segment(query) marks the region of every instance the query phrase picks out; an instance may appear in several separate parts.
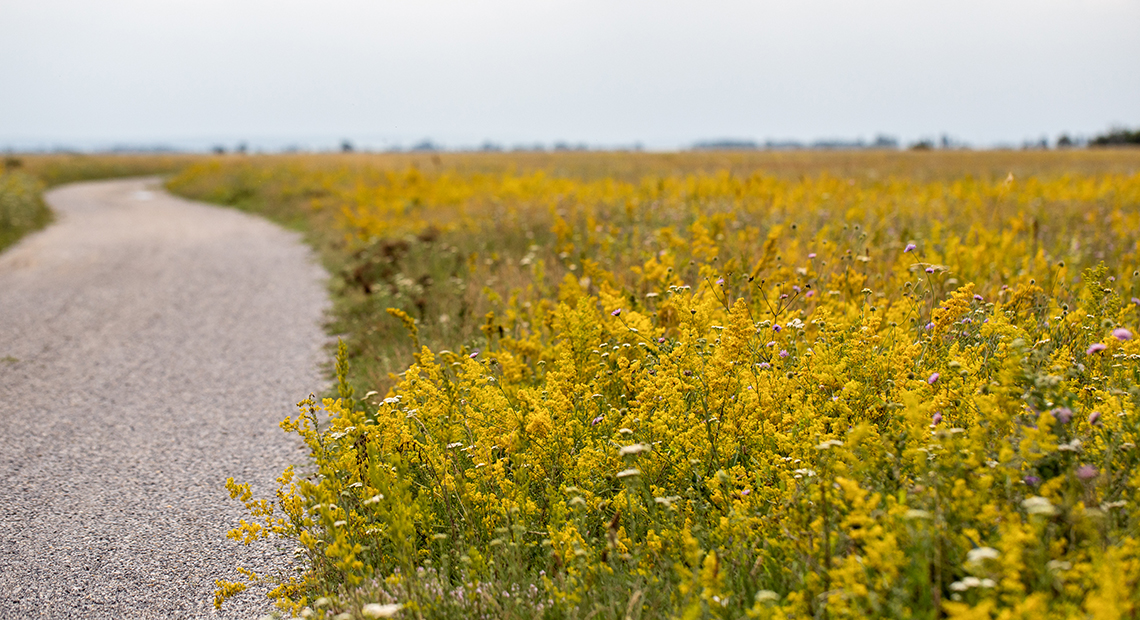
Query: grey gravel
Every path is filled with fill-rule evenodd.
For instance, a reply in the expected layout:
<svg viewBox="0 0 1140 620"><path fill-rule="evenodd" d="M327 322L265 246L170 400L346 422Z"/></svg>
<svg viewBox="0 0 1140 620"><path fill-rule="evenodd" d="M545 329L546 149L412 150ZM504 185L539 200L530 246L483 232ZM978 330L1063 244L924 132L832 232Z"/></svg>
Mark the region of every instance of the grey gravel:
<svg viewBox="0 0 1140 620"><path fill-rule="evenodd" d="M276 426L304 396L325 386L321 371L326 341L320 325L327 306L323 272L298 236L250 215L175 198L163 192L156 178L78 184L54 190L47 195L58 222L0 254L0 618L254 618L272 609L263 592L246 591L217 614L212 605L215 578L237 580L236 564L262 570L288 570L293 551L268 544L247 547L225 537L245 512L223 489L226 477L251 482L257 496L271 494L283 466L305 461L300 443Z"/></svg>

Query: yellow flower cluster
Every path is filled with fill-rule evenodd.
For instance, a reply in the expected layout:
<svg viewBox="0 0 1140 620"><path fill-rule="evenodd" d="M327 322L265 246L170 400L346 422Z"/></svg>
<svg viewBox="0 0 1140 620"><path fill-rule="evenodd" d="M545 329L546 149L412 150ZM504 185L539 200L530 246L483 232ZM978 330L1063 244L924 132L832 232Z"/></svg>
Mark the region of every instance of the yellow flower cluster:
<svg viewBox="0 0 1140 620"><path fill-rule="evenodd" d="M404 608L428 617L495 608L475 591L537 587L526 616L599 617L912 618L1133 617L1140 609L1140 476L1140 340L1132 337L1140 321L1140 174L1092 174L996 179L855 179L822 174L793 180L756 173L661 174L638 180L560 176L544 172L438 172L281 167L271 163L247 164L296 188L324 187L310 207L334 215L350 248L417 235L430 228L461 249L460 274L482 301L476 332L443 348L424 347L383 398L354 400L339 364L343 399L302 402L302 414L282 425L304 437L315 462L310 476L285 475L274 501L257 500L231 480L231 494L247 503L255 518L234 531L239 540L277 535L297 540L307 561L302 579L277 582L278 601L294 611L308 609L314 599L348 601L353 591L398 593ZM415 339L424 318L393 310ZM220 581L220 599L238 589ZM201 168L187 175L234 174Z"/></svg>

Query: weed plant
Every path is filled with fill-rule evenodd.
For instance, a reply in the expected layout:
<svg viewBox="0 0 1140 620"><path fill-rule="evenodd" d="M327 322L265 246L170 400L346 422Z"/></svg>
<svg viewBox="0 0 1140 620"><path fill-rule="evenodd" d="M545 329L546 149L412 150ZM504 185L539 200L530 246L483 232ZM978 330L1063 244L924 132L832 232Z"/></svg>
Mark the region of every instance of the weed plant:
<svg viewBox="0 0 1140 620"><path fill-rule="evenodd" d="M700 170L707 159L643 175L563 174L516 166L421 169L365 165L370 160L264 160L192 166L171 184L197 195L248 191L247 201L290 195L297 217L321 224L344 260L338 279L359 318L338 354L336 396L306 399L282 427L306 441L312 469L283 472L275 497L255 498L247 485L231 480L227 488L251 513L230 535L243 541L276 536L296 544L299 572L218 582L218 604L250 582L269 583L281 609L307 617L524 618L911 618L1134 617L1140 605L1140 515L1137 486L1140 385L1140 174L1114 159L1116 169L1030 175L946 174L839 175L827 172L799 176ZM410 348L409 366L383 383L349 369L398 331Z"/></svg>

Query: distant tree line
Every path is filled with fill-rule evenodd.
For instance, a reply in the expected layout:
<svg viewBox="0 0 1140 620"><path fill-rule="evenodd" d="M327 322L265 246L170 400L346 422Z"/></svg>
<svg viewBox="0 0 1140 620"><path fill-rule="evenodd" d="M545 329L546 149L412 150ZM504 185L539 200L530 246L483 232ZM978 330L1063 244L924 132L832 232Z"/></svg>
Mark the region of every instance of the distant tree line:
<svg viewBox="0 0 1140 620"><path fill-rule="evenodd" d="M1140 129L1135 130L1131 130L1121 127L1115 127L1107 132L1096 136L1089 141L1090 146L1140 145Z"/></svg>

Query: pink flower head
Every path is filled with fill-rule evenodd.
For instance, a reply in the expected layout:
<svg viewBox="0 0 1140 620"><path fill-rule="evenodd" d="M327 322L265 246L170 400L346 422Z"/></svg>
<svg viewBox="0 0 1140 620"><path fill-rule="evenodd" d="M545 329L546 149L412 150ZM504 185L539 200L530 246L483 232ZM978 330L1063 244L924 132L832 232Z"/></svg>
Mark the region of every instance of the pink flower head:
<svg viewBox="0 0 1140 620"><path fill-rule="evenodd" d="M469 356L470 359L474 359L479 355L481 351L477 349L476 348Z"/></svg>
<svg viewBox="0 0 1140 620"><path fill-rule="evenodd" d="M974 300L981 302L985 300L984 299L980 294L976 294L973 296Z"/></svg>
<svg viewBox="0 0 1140 620"><path fill-rule="evenodd" d="M1093 479L1098 475L1098 470L1094 467L1088 464L1079 466L1076 472L1077 477L1083 481L1087 481Z"/></svg>
<svg viewBox="0 0 1140 620"><path fill-rule="evenodd" d="M1071 409L1064 407L1053 409L1051 412L1054 418L1062 424L1067 424L1071 421L1073 413Z"/></svg>
<svg viewBox="0 0 1140 620"><path fill-rule="evenodd" d="M1135 304L1140 305L1140 298L1136 297L1132 297L1131 300L1131 302Z"/></svg>
<svg viewBox="0 0 1140 620"><path fill-rule="evenodd" d="M941 375L937 372L933 372L927 380L928 384L932 385L938 381Z"/></svg>
<svg viewBox="0 0 1140 620"><path fill-rule="evenodd" d="M1099 425L1101 415L1099 411L1094 411L1089 415L1088 420L1089 424L1095 426Z"/></svg>
<svg viewBox="0 0 1140 620"><path fill-rule="evenodd" d="M1133 336L1129 330L1125 328L1116 328L1112 333L1113 336L1122 341L1131 340Z"/></svg>
<svg viewBox="0 0 1140 620"><path fill-rule="evenodd" d="M916 245L912 243L908 243L904 249L904 253L908 253L912 251L916 250Z"/></svg>
<svg viewBox="0 0 1140 620"><path fill-rule="evenodd" d="M604 419L604 415L600 415L596 417L591 421L591 426L595 426L602 422Z"/></svg>
<svg viewBox="0 0 1140 620"><path fill-rule="evenodd" d="M816 253L809 253L808 256L809 259L813 259L817 257Z"/></svg>
<svg viewBox="0 0 1140 620"><path fill-rule="evenodd" d="M941 423L943 418L941 412L935 412L932 417L932 426L936 426Z"/></svg>
<svg viewBox="0 0 1140 620"><path fill-rule="evenodd" d="M929 322L925 327L926 330L931 330L935 327L935 323L931 322Z"/></svg>
<svg viewBox="0 0 1140 620"><path fill-rule="evenodd" d="M932 267L927 267L926 269L925 267L925 272L929 274L933 274L934 272L934 268Z"/></svg>
<svg viewBox="0 0 1140 620"><path fill-rule="evenodd" d="M1087 355L1091 355L1097 353L1106 349L1107 347L1105 344L1097 342L1089 346L1086 352Z"/></svg>
<svg viewBox="0 0 1140 620"><path fill-rule="evenodd" d="M612 316L616 317L620 315L622 311L623 310L619 308L614 310L611 313Z"/></svg>
<svg viewBox="0 0 1140 620"><path fill-rule="evenodd" d="M719 278L716 283L719 285L723 286L725 282L724 278Z"/></svg>
<svg viewBox="0 0 1140 620"><path fill-rule="evenodd" d="M789 355L787 351L783 349L778 353L781 358L785 358Z"/></svg>
<svg viewBox="0 0 1140 620"><path fill-rule="evenodd" d="M782 327L778 324L774 324L772 328L774 330L773 331L777 332L781 331Z"/></svg>
<svg viewBox="0 0 1140 620"><path fill-rule="evenodd" d="M767 362L763 362L758 365L762 369L769 369L771 365Z"/></svg>
<svg viewBox="0 0 1140 620"><path fill-rule="evenodd" d="M806 294L805 295L806 298L809 298L814 297L816 291L812 290L808 290Z"/></svg>

